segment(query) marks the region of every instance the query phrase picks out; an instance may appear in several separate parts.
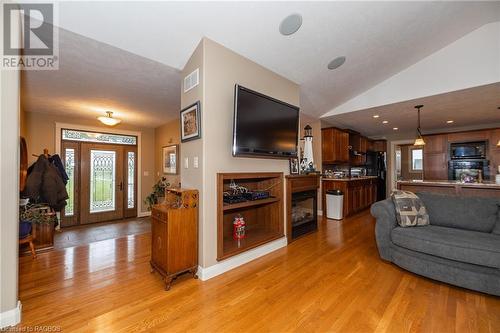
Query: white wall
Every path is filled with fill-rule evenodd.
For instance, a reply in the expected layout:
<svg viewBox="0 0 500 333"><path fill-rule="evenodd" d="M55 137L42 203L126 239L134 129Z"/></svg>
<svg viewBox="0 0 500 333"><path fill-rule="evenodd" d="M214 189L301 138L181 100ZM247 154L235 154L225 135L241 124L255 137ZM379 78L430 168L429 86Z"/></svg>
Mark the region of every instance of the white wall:
<svg viewBox="0 0 500 333"><path fill-rule="evenodd" d="M19 320L18 301L18 241L19 171L19 139L20 75L19 71L7 70L0 70L0 175L0 327L16 324ZM3 24L0 24L0 36L3 36ZM3 2L0 11L0 17L3 17ZM20 36L19 30L16 35Z"/></svg>
<svg viewBox="0 0 500 333"><path fill-rule="evenodd" d="M323 117L409 100L492 83L500 82L500 22L487 24L454 42L354 98L326 113Z"/></svg>

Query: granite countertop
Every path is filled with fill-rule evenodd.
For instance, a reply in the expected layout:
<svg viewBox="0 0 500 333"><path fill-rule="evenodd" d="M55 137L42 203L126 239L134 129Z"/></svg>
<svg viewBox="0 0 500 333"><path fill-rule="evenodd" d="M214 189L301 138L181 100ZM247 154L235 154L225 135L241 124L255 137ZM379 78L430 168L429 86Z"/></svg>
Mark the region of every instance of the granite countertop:
<svg viewBox="0 0 500 333"><path fill-rule="evenodd" d="M379 177L375 176L363 176L361 177L342 178L332 178L322 177L322 180L325 181L337 181L342 182L362 180L372 179L376 179Z"/></svg>
<svg viewBox="0 0 500 333"><path fill-rule="evenodd" d="M500 188L500 184L493 181L484 181L481 183L463 183L459 181L447 180L409 180L407 181L398 181L398 183L412 185L434 185L445 186L456 185L464 187L493 187Z"/></svg>

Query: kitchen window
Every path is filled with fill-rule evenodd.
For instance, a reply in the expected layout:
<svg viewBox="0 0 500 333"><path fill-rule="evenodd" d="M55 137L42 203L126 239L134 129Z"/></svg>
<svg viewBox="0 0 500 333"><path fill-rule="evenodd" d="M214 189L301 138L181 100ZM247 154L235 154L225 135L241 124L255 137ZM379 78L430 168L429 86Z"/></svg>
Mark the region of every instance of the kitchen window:
<svg viewBox="0 0 500 333"><path fill-rule="evenodd" d="M423 169L423 149L421 148L412 148L411 151L411 171L422 171Z"/></svg>

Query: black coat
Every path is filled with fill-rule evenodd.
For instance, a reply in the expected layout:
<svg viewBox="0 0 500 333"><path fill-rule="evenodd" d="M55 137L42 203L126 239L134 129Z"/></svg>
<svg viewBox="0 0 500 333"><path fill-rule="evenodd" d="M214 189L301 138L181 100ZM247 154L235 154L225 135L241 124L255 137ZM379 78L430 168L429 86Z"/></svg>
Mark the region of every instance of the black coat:
<svg viewBox="0 0 500 333"><path fill-rule="evenodd" d="M52 208L57 211L62 210L66 205L66 200L69 198L61 175L56 167L48 161L48 159L43 155L41 155L33 166L31 173L28 175L25 189L22 195L29 197L31 202L38 203L47 203Z"/></svg>

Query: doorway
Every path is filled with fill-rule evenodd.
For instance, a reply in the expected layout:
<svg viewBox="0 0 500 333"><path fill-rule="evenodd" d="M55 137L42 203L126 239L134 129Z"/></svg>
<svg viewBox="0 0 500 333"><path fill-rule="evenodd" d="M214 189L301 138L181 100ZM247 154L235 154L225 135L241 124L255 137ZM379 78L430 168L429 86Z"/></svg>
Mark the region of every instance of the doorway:
<svg viewBox="0 0 500 333"><path fill-rule="evenodd" d="M133 217L137 216L137 138L132 136L90 132L62 129L61 154L68 176L67 190L69 197L67 204L61 215L61 226L65 227L89 224Z"/></svg>
<svg viewBox="0 0 500 333"><path fill-rule="evenodd" d="M420 146L415 146L412 144L401 144L396 146L395 147L395 169L396 181L400 181L423 180L423 148Z"/></svg>

